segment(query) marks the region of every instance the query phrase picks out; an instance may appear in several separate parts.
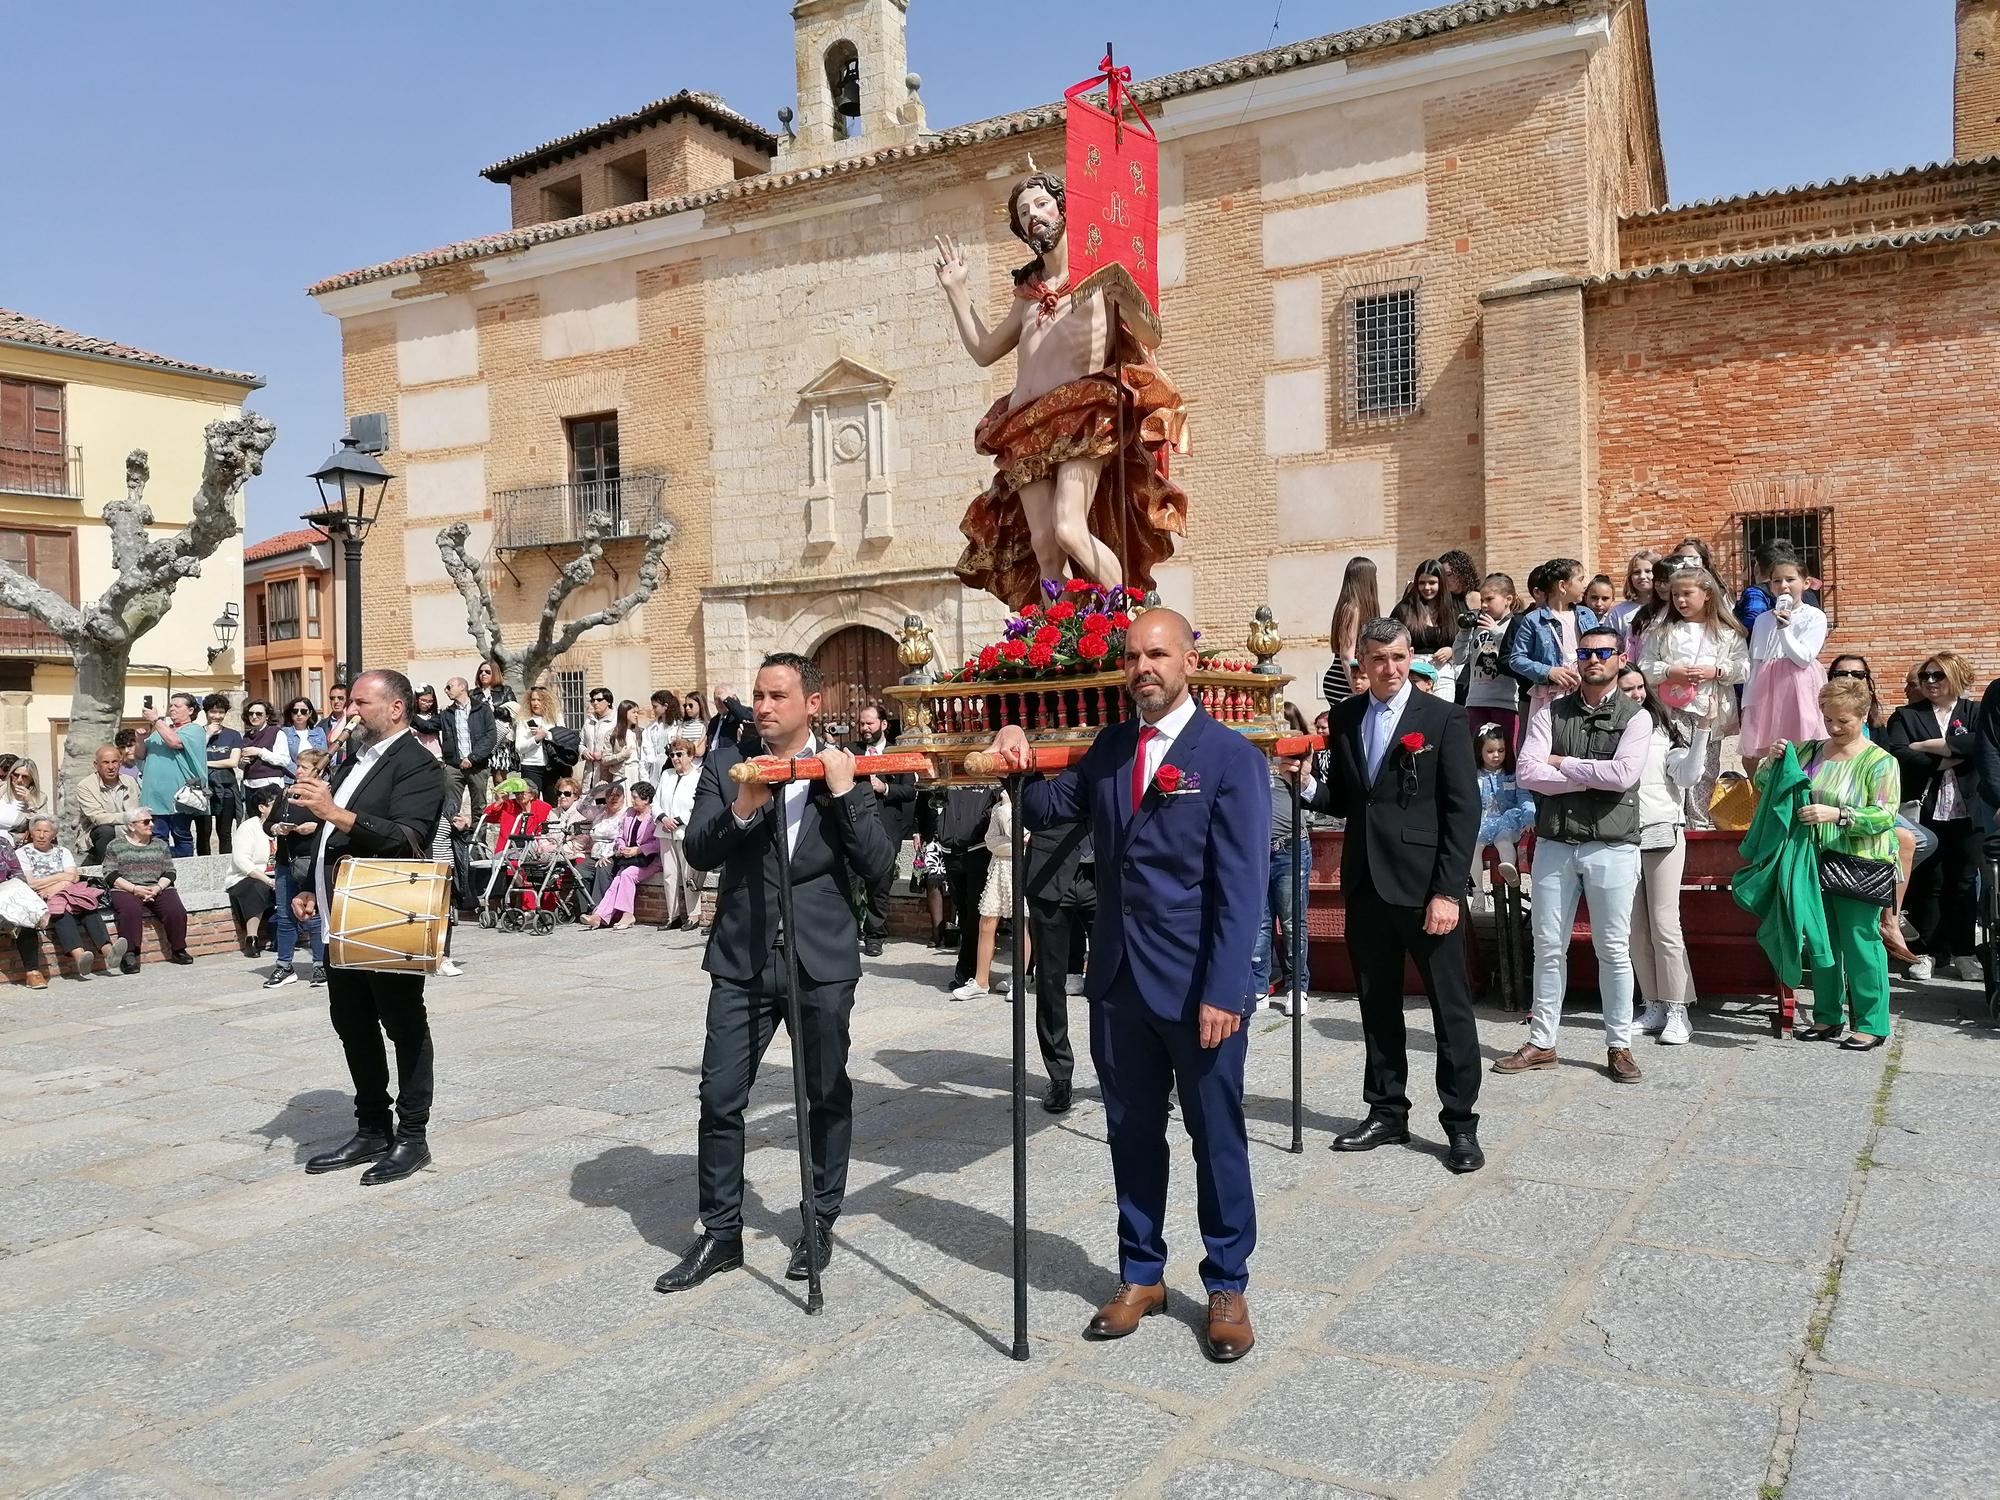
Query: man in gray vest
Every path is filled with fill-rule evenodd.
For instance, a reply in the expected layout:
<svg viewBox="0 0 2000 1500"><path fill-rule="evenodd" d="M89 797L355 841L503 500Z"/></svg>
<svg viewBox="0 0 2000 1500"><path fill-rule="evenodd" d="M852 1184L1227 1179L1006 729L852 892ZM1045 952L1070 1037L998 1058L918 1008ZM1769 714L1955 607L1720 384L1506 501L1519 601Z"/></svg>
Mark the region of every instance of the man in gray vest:
<svg viewBox="0 0 2000 1500"><path fill-rule="evenodd" d="M1533 707L1517 762L1516 783L1538 800L1532 878L1535 969L1533 1010L1528 1042L1493 1064L1494 1073L1511 1074L1552 1067L1567 975L1568 951L1579 891L1587 898L1593 941L1598 960L1609 1075L1618 1082L1637 1082L1641 1074L1630 1053L1634 983L1629 947L1631 913L1640 878L1638 788L1649 746L1651 724L1638 705L1615 689L1623 663L1620 634L1610 628L1591 628L1579 637L1577 670L1582 681L1576 691Z"/></svg>

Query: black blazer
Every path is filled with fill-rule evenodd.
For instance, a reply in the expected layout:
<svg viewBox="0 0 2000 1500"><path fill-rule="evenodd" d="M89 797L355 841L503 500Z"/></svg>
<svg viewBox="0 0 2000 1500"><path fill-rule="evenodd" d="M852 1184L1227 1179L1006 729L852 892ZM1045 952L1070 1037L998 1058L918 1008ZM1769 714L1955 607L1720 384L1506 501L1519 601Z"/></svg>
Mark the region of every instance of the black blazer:
<svg viewBox="0 0 2000 1500"><path fill-rule="evenodd" d="M469 759L475 770L487 768L497 744L497 725L492 707L478 695L469 698L468 723L471 743L469 748L457 745L456 707L447 699L440 706L441 729L440 734L444 763L456 770L461 759Z"/></svg>
<svg viewBox="0 0 2000 1500"><path fill-rule="evenodd" d="M412 733L404 733L388 749L361 784L347 807L357 818L350 832L333 831L327 839L324 858L327 889L330 895L337 866L346 857L431 859L433 841L446 794L443 766ZM359 755L350 756L334 773L330 784L336 793L358 771Z"/></svg>
<svg viewBox="0 0 2000 1500"><path fill-rule="evenodd" d="M1988 810L2000 809L2000 678L1988 685L1981 700L1978 720L1975 729L1975 777L1981 800Z"/></svg>
<svg viewBox="0 0 2000 1500"><path fill-rule="evenodd" d="M1091 825L1086 821L1053 825L1036 831L1026 848L1024 893L1030 899L1073 908L1092 908L1095 904L1094 855Z"/></svg>
<svg viewBox="0 0 2000 1500"><path fill-rule="evenodd" d="M1920 802L1922 815L1929 816L1935 807L1943 758L1909 748L1913 743L1937 737L1929 704L1898 707L1886 725L1882 745L1898 761L1901 799ZM1945 721L1945 742L1961 763L1956 771L1961 805L1971 816L1976 788L1980 705L1963 696L1955 702Z"/></svg>
<svg viewBox="0 0 2000 1500"><path fill-rule="evenodd" d="M711 974L747 983L763 971L778 939L780 927L777 836L782 787L747 828L738 826L732 807L737 789L727 771L745 758L735 743L724 739L705 754L694 804L685 834L685 853L693 867L721 872L714 920L702 968ZM791 858L791 879L797 932L792 935L803 980L826 983L859 979L859 935L849 894L856 877L873 886L894 867L896 849L885 832L872 791L863 778L847 796L831 797L822 782L812 783Z"/></svg>
<svg viewBox="0 0 2000 1500"><path fill-rule="evenodd" d="M1481 815L1477 770L1465 711L1456 704L1413 688L1375 781L1368 783L1361 727L1373 696L1362 691L1334 706L1328 729L1330 772L1318 785L1311 808L1347 819L1340 877L1347 892L1371 887L1385 903L1418 908L1435 895L1463 898ZM1414 732L1423 735L1427 748L1412 755L1395 742Z"/></svg>
<svg viewBox="0 0 2000 1500"><path fill-rule="evenodd" d="M882 776L886 790L875 797L886 834L897 849L909 838L914 826L919 795L916 776L911 773L890 773ZM857 757L871 752L869 742L858 742L850 748ZM893 741L887 747L893 751Z"/></svg>

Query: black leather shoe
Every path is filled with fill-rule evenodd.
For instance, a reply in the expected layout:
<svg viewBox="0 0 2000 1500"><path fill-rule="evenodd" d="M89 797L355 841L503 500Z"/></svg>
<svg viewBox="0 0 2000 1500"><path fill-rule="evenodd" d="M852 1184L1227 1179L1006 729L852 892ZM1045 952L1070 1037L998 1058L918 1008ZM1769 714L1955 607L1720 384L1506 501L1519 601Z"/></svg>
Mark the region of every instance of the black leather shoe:
<svg viewBox="0 0 2000 1500"><path fill-rule="evenodd" d="M1371 1116L1355 1128L1336 1136L1330 1149L1339 1152L1358 1152L1371 1150L1383 1145L1408 1143L1411 1137L1405 1123L1378 1116Z"/></svg>
<svg viewBox="0 0 2000 1500"><path fill-rule="evenodd" d="M390 1150L392 1142L388 1132L361 1130L347 1142L334 1150L321 1153L309 1158L305 1165L306 1172L315 1175L348 1168L379 1158Z"/></svg>
<svg viewBox="0 0 2000 1500"><path fill-rule="evenodd" d="M861 950L864 956L872 958L881 957L884 951L883 943L880 938L871 936L864 939Z"/></svg>
<svg viewBox="0 0 2000 1500"><path fill-rule="evenodd" d="M1455 1173L1467 1173L1479 1170L1485 1163L1485 1157L1474 1132L1468 1130L1450 1132L1448 1148L1445 1159L1448 1169Z"/></svg>
<svg viewBox="0 0 2000 1500"><path fill-rule="evenodd" d="M1042 1101L1043 1110L1052 1115L1061 1115L1066 1113L1072 1108L1072 1085L1067 1082L1056 1083L1052 1081Z"/></svg>
<svg viewBox="0 0 2000 1500"><path fill-rule="evenodd" d="M138 957L134 954L129 954L119 961L119 972L124 975L131 975L139 973L141 965Z"/></svg>
<svg viewBox="0 0 2000 1500"><path fill-rule="evenodd" d="M804 1281L808 1279L806 1240L802 1234L800 1241L794 1247L786 1273L786 1279L793 1281ZM816 1237L818 1244L818 1269L823 1273L830 1259L831 1247L830 1222L822 1219L816 1222Z"/></svg>
<svg viewBox="0 0 2000 1500"><path fill-rule="evenodd" d="M192 965L195 961L192 955L185 950L173 952L169 960L172 964L185 966Z"/></svg>
<svg viewBox="0 0 2000 1500"><path fill-rule="evenodd" d="M713 1275L743 1267L742 1238L719 1239L704 1233L676 1264L656 1280L654 1291L664 1294L676 1293L694 1288Z"/></svg>
<svg viewBox="0 0 2000 1500"><path fill-rule="evenodd" d="M432 1161L425 1136L400 1135L383 1159L366 1171L361 1178L361 1185L369 1186L398 1181L411 1175Z"/></svg>

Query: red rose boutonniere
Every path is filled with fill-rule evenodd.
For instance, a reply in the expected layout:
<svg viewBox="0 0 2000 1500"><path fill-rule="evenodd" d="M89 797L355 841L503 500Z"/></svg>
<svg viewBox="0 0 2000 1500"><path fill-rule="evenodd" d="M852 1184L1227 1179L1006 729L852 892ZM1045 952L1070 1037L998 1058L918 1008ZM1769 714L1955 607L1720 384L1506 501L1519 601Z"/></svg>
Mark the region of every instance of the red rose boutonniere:
<svg viewBox="0 0 2000 1500"><path fill-rule="evenodd" d="M1420 754L1431 748L1421 732L1413 731L1402 736L1399 741L1400 748L1412 756Z"/></svg>
<svg viewBox="0 0 2000 1500"><path fill-rule="evenodd" d="M1170 763L1163 763L1155 775L1152 786L1163 796L1173 796L1199 792L1200 782L1198 775Z"/></svg>

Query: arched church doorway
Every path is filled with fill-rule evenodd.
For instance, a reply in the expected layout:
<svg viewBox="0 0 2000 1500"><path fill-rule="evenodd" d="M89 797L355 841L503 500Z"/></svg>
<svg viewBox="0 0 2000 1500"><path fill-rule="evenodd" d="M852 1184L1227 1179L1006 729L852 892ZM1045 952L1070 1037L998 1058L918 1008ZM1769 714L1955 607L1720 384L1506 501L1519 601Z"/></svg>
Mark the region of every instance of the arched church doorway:
<svg viewBox="0 0 2000 1500"><path fill-rule="evenodd" d="M898 681L903 671L897 652L897 641L885 632L866 626L848 626L827 637L812 655L824 678L823 703L818 729L821 735L844 745L857 737L853 725L862 705L882 695L882 689Z"/></svg>

